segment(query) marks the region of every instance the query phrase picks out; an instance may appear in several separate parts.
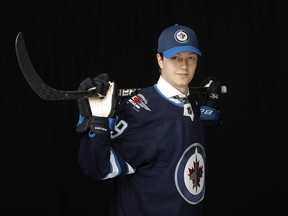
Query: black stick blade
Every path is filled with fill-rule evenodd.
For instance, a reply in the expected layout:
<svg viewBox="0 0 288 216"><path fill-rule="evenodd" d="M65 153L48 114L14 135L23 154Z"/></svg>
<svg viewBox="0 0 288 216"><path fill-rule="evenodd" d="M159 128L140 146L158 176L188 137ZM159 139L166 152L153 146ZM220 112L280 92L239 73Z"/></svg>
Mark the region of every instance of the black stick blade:
<svg viewBox="0 0 288 216"><path fill-rule="evenodd" d="M19 32L16 38L15 45L16 52L18 63L23 74L26 80L35 93L41 98L45 100L72 100L94 96L98 96L95 92L91 91L68 91L58 90L51 87L44 82L40 77L36 71L31 61L27 51L24 39L22 32Z"/></svg>

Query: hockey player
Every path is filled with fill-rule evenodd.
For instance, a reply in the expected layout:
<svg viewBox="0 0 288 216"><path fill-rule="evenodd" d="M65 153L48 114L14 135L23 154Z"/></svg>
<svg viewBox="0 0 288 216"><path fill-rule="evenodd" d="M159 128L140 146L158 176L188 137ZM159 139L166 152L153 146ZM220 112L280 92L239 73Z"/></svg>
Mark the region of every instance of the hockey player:
<svg viewBox="0 0 288 216"><path fill-rule="evenodd" d="M101 74L92 79L87 77L80 85L79 90L96 89L100 97L91 98L78 100L80 116L76 131L80 134L79 161L81 169L85 175L102 180L115 178L115 189L110 210L110 216L199 216L203 215L203 201L205 194L205 177L206 173L205 164L206 159L205 150L205 128L212 125L217 125L219 121L219 103L221 88L220 83L214 79L206 79L202 85L208 87L208 91L201 100L197 100L189 91L189 84L194 76L198 59L201 54L195 32L189 27L177 24L167 27L161 34L158 41L158 51L156 56L160 71L159 80L155 85L142 89L138 94L129 98L118 106L115 97L117 88L116 83L110 80L108 74Z"/></svg>

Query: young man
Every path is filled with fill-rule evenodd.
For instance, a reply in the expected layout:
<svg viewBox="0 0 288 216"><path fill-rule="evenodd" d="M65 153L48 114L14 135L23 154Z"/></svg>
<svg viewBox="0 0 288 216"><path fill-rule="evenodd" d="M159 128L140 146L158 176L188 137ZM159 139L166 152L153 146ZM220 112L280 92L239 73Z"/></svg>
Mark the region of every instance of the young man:
<svg viewBox="0 0 288 216"><path fill-rule="evenodd" d="M110 211L110 216L162 216L166 215L177 216L201 216L203 212L203 201L205 193L205 177L206 173L205 164L206 157L205 152L205 122L219 122L219 99L221 84L214 80L205 81L208 91L199 105L189 91L189 84L194 76L199 56L201 56L195 32L191 28L181 25L174 25L165 29L160 35L158 43L158 52L156 56L160 70L160 76L158 82L154 85L143 89L136 95L123 102L115 109L116 105L115 95L117 90L115 83L110 81L108 74L101 74L92 79L88 78L81 83L79 90L95 89L99 93L99 97L78 100L80 115L77 130L81 135L81 142L79 150L79 164L84 174L100 180L115 178L115 192L113 196ZM210 98L211 93L217 97ZM200 107L204 111L200 114Z"/></svg>

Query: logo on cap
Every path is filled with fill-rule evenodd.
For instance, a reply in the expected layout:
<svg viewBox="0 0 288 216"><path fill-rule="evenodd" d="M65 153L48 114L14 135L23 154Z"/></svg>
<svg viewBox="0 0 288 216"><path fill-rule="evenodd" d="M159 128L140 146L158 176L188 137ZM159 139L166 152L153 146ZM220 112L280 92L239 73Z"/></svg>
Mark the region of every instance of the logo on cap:
<svg viewBox="0 0 288 216"><path fill-rule="evenodd" d="M176 31L174 35L175 40L179 43L185 43L189 40L189 36L185 31L180 29L181 30Z"/></svg>

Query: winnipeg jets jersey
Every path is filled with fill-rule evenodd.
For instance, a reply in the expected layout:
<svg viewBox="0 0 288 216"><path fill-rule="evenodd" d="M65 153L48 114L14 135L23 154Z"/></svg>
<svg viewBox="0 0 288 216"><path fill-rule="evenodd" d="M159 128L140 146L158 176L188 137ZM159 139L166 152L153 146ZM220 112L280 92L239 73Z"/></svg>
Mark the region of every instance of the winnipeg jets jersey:
<svg viewBox="0 0 288 216"><path fill-rule="evenodd" d="M177 216L201 216L205 191L205 160L204 131L202 123L199 119L199 109L191 96L190 99L193 118L188 115L183 104L178 104L168 99L158 90L157 85L143 89L136 95L123 102L117 110L115 121L112 128L111 137L96 135L90 132L82 136L79 152L79 163L82 170L86 175L99 179L115 178L115 193L112 198L111 216L162 216L166 215Z"/></svg>

